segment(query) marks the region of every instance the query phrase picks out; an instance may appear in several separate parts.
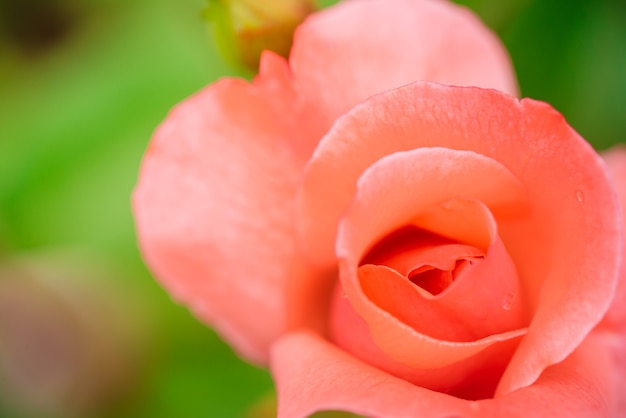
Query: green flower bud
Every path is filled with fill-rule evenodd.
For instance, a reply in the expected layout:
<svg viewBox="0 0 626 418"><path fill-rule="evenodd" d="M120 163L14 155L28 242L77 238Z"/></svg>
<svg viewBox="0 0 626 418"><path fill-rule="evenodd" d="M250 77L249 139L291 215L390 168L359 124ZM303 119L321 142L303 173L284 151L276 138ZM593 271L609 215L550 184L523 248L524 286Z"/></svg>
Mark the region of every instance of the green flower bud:
<svg viewBox="0 0 626 418"><path fill-rule="evenodd" d="M258 69L260 56L263 50L271 50L287 58L292 42L294 30L304 19L307 15L316 9L315 0L269 0L265 1L251 0L208 0L206 15L212 24L213 34L222 55L231 62L243 65L254 70Z"/></svg>

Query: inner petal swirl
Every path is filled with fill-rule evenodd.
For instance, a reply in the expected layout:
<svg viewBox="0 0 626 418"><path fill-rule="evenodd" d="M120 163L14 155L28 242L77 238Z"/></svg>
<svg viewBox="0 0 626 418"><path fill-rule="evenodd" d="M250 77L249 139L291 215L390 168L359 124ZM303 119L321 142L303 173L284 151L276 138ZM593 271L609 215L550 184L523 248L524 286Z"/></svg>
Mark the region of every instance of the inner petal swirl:
<svg viewBox="0 0 626 418"><path fill-rule="evenodd" d="M487 208L478 201L456 198L431 208L426 215L416 219L417 224L406 226L390 234L375 245L363 258L357 270L359 282L365 294L373 303L417 331L435 338L458 342L473 341L494 334L520 328L526 325L526 314L515 267L498 236L494 220ZM464 241L452 236L444 236L419 227L419 222L436 231L436 224L448 225L460 219L474 227L475 242ZM489 243L486 247L482 241L480 230L489 236Z"/></svg>
<svg viewBox="0 0 626 418"><path fill-rule="evenodd" d="M331 334L350 333L352 339L371 338L383 352L395 361L415 369L436 369L468 359L496 345L504 344L524 334L528 322L515 266L498 234L496 219L513 213L525 203L525 192L518 179L497 161L473 152L432 147L400 152L384 157L365 171L359 180L354 201L340 222L336 244L342 291L335 294L345 295L350 308L367 324L368 335L354 335L350 329L342 330L332 324L340 324L344 309L330 310ZM339 301L334 306L346 305Z"/></svg>

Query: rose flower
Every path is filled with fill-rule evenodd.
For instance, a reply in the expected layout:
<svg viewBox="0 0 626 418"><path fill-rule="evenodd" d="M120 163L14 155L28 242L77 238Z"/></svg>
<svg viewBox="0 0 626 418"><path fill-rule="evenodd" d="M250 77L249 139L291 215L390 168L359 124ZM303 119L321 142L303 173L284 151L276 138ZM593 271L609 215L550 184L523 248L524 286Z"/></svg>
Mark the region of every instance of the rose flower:
<svg viewBox="0 0 626 418"><path fill-rule="evenodd" d="M591 147L546 103L513 97L517 90L509 60L500 43L468 10L440 0L351 0L311 16L297 29L289 61L267 52L262 55L260 73L252 83L230 78L219 80L177 106L157 130L145 156L133 202L140 245L147 264L170 293L215 329L244 357L259 364L269 364L277 384L279 417L304 417L316 411L331 409L383 417L450 416L617 416L626 412L618 392L626 371L624 352L625 321L622 306L611 307L620 274L622 217L607 168ZM626 157L615 151L612 164L622 190L626 190Z"/></svg>

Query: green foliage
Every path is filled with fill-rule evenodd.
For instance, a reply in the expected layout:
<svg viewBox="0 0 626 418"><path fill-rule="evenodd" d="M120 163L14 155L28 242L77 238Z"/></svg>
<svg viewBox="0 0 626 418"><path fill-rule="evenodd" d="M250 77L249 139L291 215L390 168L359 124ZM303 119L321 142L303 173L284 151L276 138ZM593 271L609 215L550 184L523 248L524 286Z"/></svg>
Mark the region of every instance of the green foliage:
<svg viewBox="0 0 626 418"><path fill-rule="evenodd" d="M623 114L626 107L626 37L626 2L607 0L591 2L580 0L571 1L561 0L536 1L528 5L502 34L513 58L523 95L549 102L564 115L571 125L596 148L604 149L614 144L625 141L626 121Z"/></svg>
<svg viewBox="0 0 626 418"><path fill-rule="evenodd" d="M0 40L0 63L8 63L0 79L0 178L0 255L41 249L62 247L81 248L103 256L124 273L114 279L121 294L135 288L136 303L151 318L155 336L145 350L143 373L132 392L111 404L103 413L103 417L154 417L239 416L257 397L272 385L268 373L244 363L206 327L200 324L182 307L176 306L147 273L137 251L130 207L130 195L135 183L140 162L153 130L173 105L218 77L233 71L218 56L209 41L197 2L163 1L113 3L95 2L80 7L81 20L64 39L35 56L29 55L7 39Z"/></svg>

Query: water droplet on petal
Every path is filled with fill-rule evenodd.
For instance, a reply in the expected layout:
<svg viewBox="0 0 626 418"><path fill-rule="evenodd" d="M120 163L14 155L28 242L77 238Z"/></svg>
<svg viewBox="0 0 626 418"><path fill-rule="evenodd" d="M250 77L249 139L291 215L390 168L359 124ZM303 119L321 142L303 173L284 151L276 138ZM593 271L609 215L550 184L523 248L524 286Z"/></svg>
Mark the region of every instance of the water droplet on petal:
<svg viewBox="0 0 626 418"><path fill-rule="evenodd" d="M518 296L514 293L510 292L505 295L502 301L502 308L507 311L511 310Z"/></svg>
<svg viewBox="0 0 626 418"><path fill-rule="evenodd" d="M584 195L582 191L578 190L575 194L578 202L581 203L584 201Z"/></svg>

